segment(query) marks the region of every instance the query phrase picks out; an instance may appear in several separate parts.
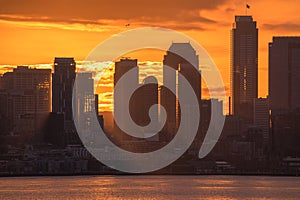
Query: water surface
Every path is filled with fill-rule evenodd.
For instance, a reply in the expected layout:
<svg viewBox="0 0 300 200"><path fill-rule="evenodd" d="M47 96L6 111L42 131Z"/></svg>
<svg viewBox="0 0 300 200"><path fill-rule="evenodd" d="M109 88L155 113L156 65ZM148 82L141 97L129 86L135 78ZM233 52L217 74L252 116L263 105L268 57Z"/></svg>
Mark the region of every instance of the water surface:
<svg viewBox="0 0 300 200"><path fill-rule="evenodd" d="M300 199L300 177L275 177L253 176L74 176L72 177L22 177L0 178L0 199L94 199L151 199L155 200L172 199L224 199L228 200L239 199L288 199L293 200Z"/></svg>

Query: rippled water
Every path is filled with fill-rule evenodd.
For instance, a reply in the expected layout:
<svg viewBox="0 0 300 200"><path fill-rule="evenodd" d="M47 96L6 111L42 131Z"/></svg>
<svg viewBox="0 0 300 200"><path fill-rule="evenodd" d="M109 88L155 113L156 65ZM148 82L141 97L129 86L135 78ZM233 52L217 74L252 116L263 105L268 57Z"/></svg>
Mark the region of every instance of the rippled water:
<svg viewBox="0 0 300 200"><path fill-rule="evenodd" d="M77 176L73 177L28 177L0 178L0 199L156 199L224 199L228 200L235 199L300 199L300 177L269 177L247 176Z"/></svg>

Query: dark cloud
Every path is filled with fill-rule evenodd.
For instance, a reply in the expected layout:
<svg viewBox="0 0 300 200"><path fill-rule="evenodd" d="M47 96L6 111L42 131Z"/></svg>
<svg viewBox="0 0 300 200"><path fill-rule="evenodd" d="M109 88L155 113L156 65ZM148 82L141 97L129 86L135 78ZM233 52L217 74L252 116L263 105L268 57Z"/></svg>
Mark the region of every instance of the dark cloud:
<svg viewBox="0 0 300 200"><path fill-rule="evenodd" d="M235 12L235 9L231 8L226 8L226 10L225 11L229 13L231 13Z"/></svg>
<svg viewBox="0 0 300 200"><path fill-rule="evenodd" d="M263 24L262 27L263 29L272 30L276 30L290 32L299 32L300 30L300 23L288 22L287 23L273 24Z"/></svg>
<svg viewBox="0 0 300 200"><path fill-rule="evenodd" d="M132 21L155 22L174 21L184 23L196 22L205 23L214 23L214 21L204 16L200 16L199 11L206 9L214 9L225 3L226 0L216 0L212 1L200 0L175 0L171 1L167 0L126 0L112 0L108 1L104 0L51 0L0 0L0 15L12 15L27 16L30 18L24 19L18 19L25 21L30 20L72 23L94 23L98 24L97 20L125 20ZM197 26L189 28L195 29L198 28ZM13 18L7 19L5 20L14 20Z"/></svg>
<svg viewBox="0 0 300 200"><path fill-rule="evenodd" d="M113 96L112 92L106 92L103 96L106 98L112 98Z"/></svg>
<svg viewBox="0 0 300 200"><path fill-rule="evenodd" d="M138 65L141 66L149 66L149 65L152 67L157 67L161 68L162 63L160 62L150 62L150 65L149 63L149 62L138 62Z"/></svg>
<svg viewBox="0 0 300 200"><path fill-rule="evenodd" d="M0 20L10 21L25 22L35 22L54 23L58 23L77 24L84 24L101 25L107 25L107 23L102 22L93 20L79 19L64 19L45 17L36 17L28 16L10 15L3 14L1 15L0 16Z"/></svg>
<svg viewBox="0 0 300 200"><path fill-rule="evenodd" d="M207 28L201 23L185 23L170 21L166 21L162 24L154 23L153 22L141 23L137 24L140 26L147 26L152 25L150 26L165 28L179 30L183 30L181 31L188 30L196 30L200 31L207 30ZM214 22L208 22L211 23L216 23Z"/></svg>
<svg viewBox="0 0 300 200"><path fill-rule="evenodd" d="M210 88L210 90L206 87L205 87L202 89L204 94L209 94L209 92L214 93L214 94L217 93L222 93L224 90L224 89L225 88L225 93L226 92L229 92L230 88L226 86L224 86L224 87L224 88L223 88L218 87L214 87Z"/></svg>

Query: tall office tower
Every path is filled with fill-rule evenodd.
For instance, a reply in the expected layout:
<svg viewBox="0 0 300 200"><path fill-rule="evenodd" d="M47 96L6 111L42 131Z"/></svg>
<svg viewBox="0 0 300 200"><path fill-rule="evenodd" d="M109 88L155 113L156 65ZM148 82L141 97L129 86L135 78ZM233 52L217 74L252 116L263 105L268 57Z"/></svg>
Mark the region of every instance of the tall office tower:
<svg viewBox="0 0 300 200"><path fill-rule="evenodd" d="M72 99L73 87L76 75L75 71L76 69L76 64L74 58L55 58L54 63L54 72L52 75L52 112L55 113L64 113L66 122L67 121L71 121L73 120L72 111Z"/></svg>
<svg viewBox="0 0 300 200"><path fill-rule="evenodd" d="M185 77L193 88L196 95L200 102L201 96L201 78L199 70L199 61L198 56L193 48L190 43L172 43L172 44L164 57L163 64L164 64L163 71L163 87L161 87L161 105L165 108L168 115L164 131L171 135L175 134L180 122L180 107L176 99L176 96L167 88L169 88L176 92L176 95L180 95L182 90L185 90L182 86L182 81L178 75L178 72ZM171 67L174 70L170 70Z"/></svg>
<svg viewBox="0 0 300 200"><path fill-rule="evenodd" d="M256 22L252 20L252 16L236 16L232 31L231 56L231 82L232 104L232 113L241 117L248 123L253 123L253 103L254 99L258 97L258 30L256 26Z"/></svg>
<svg viewBox="0 0 300 200"><path fill-rule="evenodd" d="M139 72L137 63L137 59L133 59L125 58L115 63L114 84L115 87L117 83L120 80L123 75L130 71L131 73L128 80L124 83L119 85L120 87L120 91L118 94L114 92L114 114L115 116L118 111L120 118L124 123L127 119L129 117L123 112L122 111L123 108L129 109L130 107L134 107L136 103L136 101L130 101L130 103L129 108L127 104L122 99L127 95L128 91L128 87L137 87L139 83ZM135 119L139 110L134 109L131 109L130 112L132 118ZM120 132L120 130L116 123L114 123L114 130Z"/></svg>
<svg viewBox="0 0 300 200"><path fill-rule="evenodd" d="M114 81L114 85L116 85L120 78L126 73L130 70L133 70L134 75L133 78L132 83L137 84L138 84L139 76L139 72L137 63L137 59L133 59L125 58L124 59L120 59L120 61L116 62L115 65Z"/></svg>
<svg viewBox="0 0 300 200"><path fill-rule="evenodd" d="M77 134L76 128L74 123L73 116L72 101L73 89L76 76L76 64L74 58L55 58L54 63L54 72L52 75L52 110L53 116L59 117L62 113L64 120L63 135L59 135L60 138L64 138L62 144L64 146L71 144L82 144ZM56 140L54 143L59 144Z"/></svg>
<svg viewBox="0 0 300 200"><path fill-rule="evenodd" d="M95 113L97 113L95 109L96 108L95 103L94 85L94 81L92 77L92 73L77 73L76 76L76 84L74 84L75 98L76 102L76 106L75 110L77 117L78 120L77 125L80 126L80 129L85 130L96 130L96 126L91 121L94 116Z"/></svg>
<svg viewBox="0 0 300 200"><path fill-rule="evenodd" d="M254 117L253 115L254 121L254 125L261 129L263 136L263 143L267 145L269 141L270 118L269 111L269 99L267 98L257 98L255 99L254 100Z"/></svg>
<svg viewBox="0 0 300 200"><path fill-rule="evenodd" d="M269 43L269 89L270 109L272 110L272 114L283 113L287 111L292 111L300 107L300 92L299 88L300 82L300 36L295 37L273 37L272 43Z"/></svg>
<svg viewBox="0 0 300 200"><path fill-rule="evenodd" d="M31 135L36 135L40 133L46 119L50 112L51 103L50 94L50 81L51 69L31 69L26 66L19 66L11 72L5 73L2 78L3 88L2 88L6 95L6 99L5 112L7 116L11 121L14 127L12 132L17 133L23 133Z"/></svg>

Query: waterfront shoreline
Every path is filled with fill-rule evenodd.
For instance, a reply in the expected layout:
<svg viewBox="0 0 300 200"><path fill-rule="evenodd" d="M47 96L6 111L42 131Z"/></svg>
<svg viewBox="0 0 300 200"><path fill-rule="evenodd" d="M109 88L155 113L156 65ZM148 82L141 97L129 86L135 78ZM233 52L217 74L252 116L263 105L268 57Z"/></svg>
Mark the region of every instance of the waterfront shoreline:
<svg viewBox="0 0 300 200"><path fill-rule="evenodd" d="M282 174L274 173L250 173L252 172L246 173L196 173L154 173L156 172L150 173L143 173L137 174L125 173L119 172L121 173L90 173L70 174L66 173L56 174L58 173L52 174L0 174L0 178L4 177L70 177L75 176L73 177L84 176L163 176L214 176L256 176L275 177L300 177L300 174L286 173L280 173Z"/></svg>

